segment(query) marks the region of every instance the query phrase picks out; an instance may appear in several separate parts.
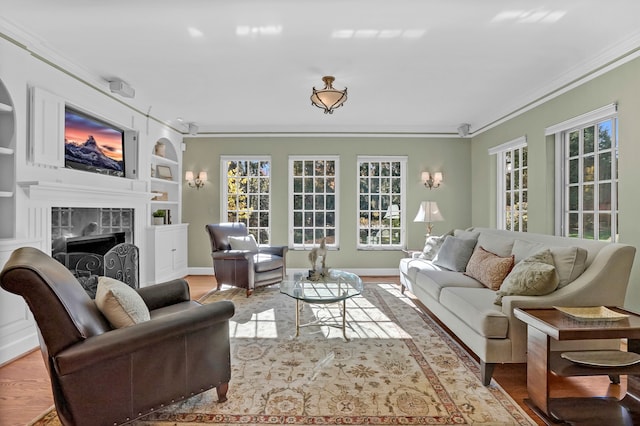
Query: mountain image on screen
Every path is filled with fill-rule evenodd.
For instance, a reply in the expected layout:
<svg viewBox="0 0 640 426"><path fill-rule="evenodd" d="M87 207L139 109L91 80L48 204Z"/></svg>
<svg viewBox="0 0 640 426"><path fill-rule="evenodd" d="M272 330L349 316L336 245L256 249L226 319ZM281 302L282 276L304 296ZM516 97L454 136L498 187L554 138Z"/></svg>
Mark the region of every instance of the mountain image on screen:
<svg viewBox="0 0 640 426"><path fill-rule="evenodd" d="M123 176L123 162L115 160L106 156L100 148L92 135L89 135L87 140L82 144L78 145L73 143L68 143L65 139L65 160L68 167L81 169L85 169L83 165L92 170L99 169L101 173L119 176Z"/></svg>

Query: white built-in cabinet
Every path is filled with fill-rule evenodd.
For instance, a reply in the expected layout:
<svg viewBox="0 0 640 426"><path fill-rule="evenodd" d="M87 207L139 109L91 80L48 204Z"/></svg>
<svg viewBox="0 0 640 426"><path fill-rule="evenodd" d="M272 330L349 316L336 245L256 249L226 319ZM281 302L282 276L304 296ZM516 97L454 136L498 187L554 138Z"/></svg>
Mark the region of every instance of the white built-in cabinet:
<svg viewBox="0 0 640 426"><path fill-rule="evenodd" d="M15 143L16 138L15 133L15 112L8 91L0 79L0 219L0 238L12 238L15 234L15 192L15 169L16 165L15 152Z"/></svg>
<svg viewBox="0 0 640 426"><path fill-rule="evenodd" d="M153 283L158 283L186 276L188 272L188 255L187 257L188 243L187 238L188 224L172 224L174 225L150 226L148 234L148 242L147 246L153 251L152 262L153 264L148 278Z"/></svg>
<svg viewBox="0 0 640 426"><path fill-rule="evenodd" d="M152 212L159 210L169 210L171 219L169 223L180 223L181 183L181 174L180 159L172 142L165 138L160 138L152 148L150 163L150 187L154 197L151 202Z"/></svg>

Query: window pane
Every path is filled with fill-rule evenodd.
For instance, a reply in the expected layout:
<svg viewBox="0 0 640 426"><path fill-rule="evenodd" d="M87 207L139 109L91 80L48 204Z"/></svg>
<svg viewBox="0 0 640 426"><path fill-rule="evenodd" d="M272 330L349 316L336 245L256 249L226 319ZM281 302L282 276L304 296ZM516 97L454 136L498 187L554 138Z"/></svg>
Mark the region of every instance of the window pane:
<svg viewBox="0 0 640 426"><path fill-rule="evenodd" d="M599 184L599 210L612 210L611 189L611 184L609 183Z"/></svg>
<svg viewBox="0 0 640 426"><path fill-rule="evenodd" d="M599 214L599 232L598 239L605 241L611 241L611 214Z"/></svg>
<svg viewBox="0 0 640 426"><path fill-rule="evenodd" d="M587 239L594 239L594 215L591 213L584 213L583 216L583 233L582 238Z"/></svg>
<svg viewBox="0 0 640 426"><path fill-rule="evenodd" d="M570 157L574 157L579 155L579 133L578 131L574 131L569 134L569 149L568 149Z"/></svg>
<svg viewBox="0 0 640 426"><path fill-rule="evenodd" d="M611 153L607 152L599 155L599 180L611 180Z"/></svg>
<svg viewBox="0 0 640 426"><path fill-rule="evenodd" d="M594 151L594 127L592 126L584 129L583 133L584 141L584 145L583 154L587 154L595 152Z"/></svg>
<svg viewBox="0 0 640 426"><path fill-rule="evenodd" d="M573 187L569 187L569 202L568 206L569 210L574 211L578 210L579 206L579 187L577 186L571 186Z"/></svg>
<svg viewBox="0 0 640 426"><path fill-rule="evenodd" d="M570 213L568 216L568 235L566 236L573 237L579 237L579 214L577 213Z"/></svg>
<svg viewBox="0 0 640 426"><path fill-rule="evenodd" d="M598 145L600 151L610 149L612 145L611 142L611 119L606 121L598 125Z"/></svg>
<svg viewBox="0 0 640 426"><path fill-rule="evenodd" d="M585 157L583 160L584 167L583 168L583 181L586 182L593 182L595 177L594 172L594 157L592 156L588 156L590 157Z"/></svg>
<svg viewBox="0 0 640 426"><path fill-rule="evenodd" d="M578 183L579 169L579 161L580 160L576 159L574 160L570 160L569 163L569 183L572 184Z"/></svg>
<svg viewBox="0 0 640 426"><path fill-rule="evenodd" d="M584 185L583 188L583 210L593 210L594 208L594 186L592 185Z"/></svg>

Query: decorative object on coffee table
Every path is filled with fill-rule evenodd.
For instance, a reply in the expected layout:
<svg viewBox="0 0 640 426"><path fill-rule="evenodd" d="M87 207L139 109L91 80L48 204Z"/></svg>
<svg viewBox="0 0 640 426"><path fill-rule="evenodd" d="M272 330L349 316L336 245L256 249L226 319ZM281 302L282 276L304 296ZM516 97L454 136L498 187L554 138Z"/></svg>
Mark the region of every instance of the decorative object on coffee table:
<svg viewBox="0 0 640 426"><path fill-rule="evenodd" d="M326 257L328 251L326 247L326 238L322 238L321 242L319 247L313 248L309 254L309 259L311 266L308 277L316 280L328 274L328 269L326 266ZM321 266L320 270L317 269L317 262L319 257L322 257Z"/></svg>

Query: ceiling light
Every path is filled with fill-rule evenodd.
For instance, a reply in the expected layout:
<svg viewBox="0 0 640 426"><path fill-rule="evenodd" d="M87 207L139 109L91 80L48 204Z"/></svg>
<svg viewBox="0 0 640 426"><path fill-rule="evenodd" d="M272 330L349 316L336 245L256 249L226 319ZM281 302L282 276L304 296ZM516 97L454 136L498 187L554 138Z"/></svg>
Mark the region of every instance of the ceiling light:
<svg viewBox="0 0 640 426"><path fill-rule="evenodd" d="M313 92L311 98L312 105L316 106L319 108L323 109L325 114L332 114L333 110L342 106L347 99L347 87L343 90L338 90L333 88L332 84L335 79L333 76L324 76L322 79L325 84L324 89L318 90L314 87L312 88Z"/></svg>
<svg viewBox="0 0 640 426"><path fill-rule="evenodd" d="M510 10L498 13L492 20L492 22L509 22L509 21L517 23L554 23L561 19L566 13L566 11L534 10Z"/></svg>
<svg viewBox="0 0 640 426"><path fill-rule="evenodd" d="M236 26L236 35L241 36L248 36L277 35L282 33L282 26L273 25L269 26Z"/></svg>

